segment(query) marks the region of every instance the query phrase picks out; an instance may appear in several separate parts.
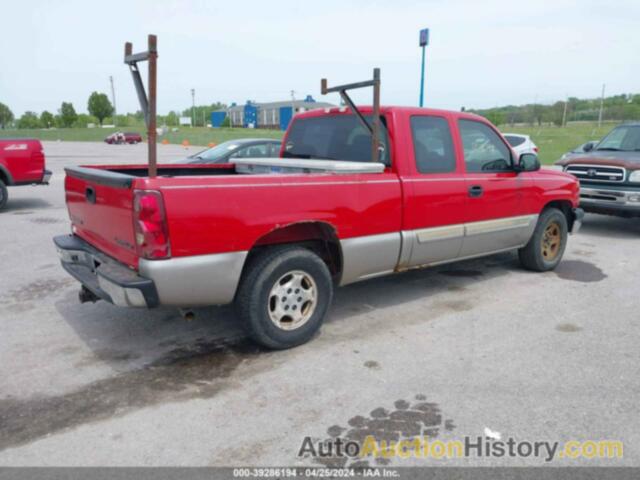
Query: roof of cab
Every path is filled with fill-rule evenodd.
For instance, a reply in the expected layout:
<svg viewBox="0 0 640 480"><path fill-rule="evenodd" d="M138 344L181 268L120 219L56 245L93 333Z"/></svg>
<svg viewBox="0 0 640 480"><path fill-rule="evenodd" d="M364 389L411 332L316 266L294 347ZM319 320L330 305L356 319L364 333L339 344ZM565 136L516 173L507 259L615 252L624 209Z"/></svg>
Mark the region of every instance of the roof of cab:
<svg viewBox="0 0 640 480"><path fill-rule="evenodd" d="M472 113L449 110L402 106L380 106L380 114L387 114L397 112L409 115L417 115L452 116L460 118L465 118L477 120L488 121L483 117ZM295 118L300 118L320 116L327 114L345 114L350 113L349 107L345 106L339 107L321 108L310 110L306 112L296 114ZM357 106L360 111L367 114L372 112L373 107L369 105Z"/></svg>

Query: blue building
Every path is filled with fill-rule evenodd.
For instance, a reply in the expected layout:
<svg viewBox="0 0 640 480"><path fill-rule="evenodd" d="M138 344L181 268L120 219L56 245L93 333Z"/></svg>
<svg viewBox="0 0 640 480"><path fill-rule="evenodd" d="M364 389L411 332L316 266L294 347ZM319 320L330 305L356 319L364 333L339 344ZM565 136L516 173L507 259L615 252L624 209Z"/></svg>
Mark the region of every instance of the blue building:
<svg viewBox="0 0 640 480"><path fill-rule="evenodd" d="M285 101L260 103L248 101L243 105L236 105L232 104L227 110L212 112L211 117L211 123L213 127L219 127L222 123L228 114L232 127L280 129L285 131L292 117L297 113L320 108L326 108L336 106L332 104L324 102L316 102L310 94L303 100L291 100Z"/></svg>

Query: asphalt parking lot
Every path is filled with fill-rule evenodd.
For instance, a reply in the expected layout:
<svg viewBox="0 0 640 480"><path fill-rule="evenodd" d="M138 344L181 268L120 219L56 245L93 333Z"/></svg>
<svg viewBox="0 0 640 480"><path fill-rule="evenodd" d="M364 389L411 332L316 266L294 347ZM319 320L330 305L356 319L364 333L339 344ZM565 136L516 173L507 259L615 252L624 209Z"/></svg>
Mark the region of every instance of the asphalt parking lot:
<svg viewBox="0 0 640 480"><path fill-rule="evenodd" d="M127 146L50 141L44 147L53 178L49 186L11 188L9 204L0 217L0 465L121 465L292 465L315 465L311 459L296 457L305 436L319 439L351 433L370 420L372 411L402 409L403 402L428 402L439 439L481 436L486 428L517 439L561 441L613 439L625 442L623 459L555 460L553 465L640 465L638 401L640 397L640 286L638 282L640 221L587 215L582 232L570 238L564 260L556 272L537 274L520 270L515 254L506 254L368 281L338 290L329 320L315 341L284 353L262 351L245 340L230 307L199 309L194 320L185 322L175 309L132 310L101 303L80 305L77 300L78 284L60 268L51 237L70 231L64 200L64 165L145 162L147 145ZM449 460L392 459L392 465L543 465L542 458L474 458ZM181 157L198 149L160 145L159 161Z"/></svg>

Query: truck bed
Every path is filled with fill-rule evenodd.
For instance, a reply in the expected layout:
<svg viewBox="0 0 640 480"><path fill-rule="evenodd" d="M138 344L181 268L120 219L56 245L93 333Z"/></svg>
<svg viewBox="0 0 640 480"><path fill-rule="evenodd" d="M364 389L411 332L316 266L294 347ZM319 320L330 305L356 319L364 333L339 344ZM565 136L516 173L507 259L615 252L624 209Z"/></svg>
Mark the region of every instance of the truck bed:
<svg viewBox="0 0 640 480"><path fill-rule="evenodd" d="M340 233L348 236L361 232L375 234L400 229L400 189L397 175L385 170L382 164L372 165L380 173L371 173L371 164L355 162L326 162L319 160L262 159L255 164L269 172L257 171L241 175L235 164L191 165L158 165L158 176L150 179L146 165L112 165L67 167L65 185L66 199L75 234L106 254L135 269L139 260L134 229L134 196L138 191L157 191L162 195L167 213L172 257L186 256L247 249L273 228L271 220L276 213L284 223L319 220L340 226ZM363 227L355 228L356 220L366 219ZM336 174L327 168L342 170Z"/></svg>

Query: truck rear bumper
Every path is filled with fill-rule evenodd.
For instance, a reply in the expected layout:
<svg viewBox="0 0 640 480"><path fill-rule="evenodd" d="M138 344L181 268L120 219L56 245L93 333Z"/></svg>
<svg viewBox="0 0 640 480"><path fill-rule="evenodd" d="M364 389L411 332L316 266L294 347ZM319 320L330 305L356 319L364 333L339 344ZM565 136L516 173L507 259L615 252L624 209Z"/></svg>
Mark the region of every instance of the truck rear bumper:
<svg viewBox="0 0 640 480"><path fill-rule="evenodd" d="M144 307L151 308L159 305L159 297L153 280L138 275L135 271L103 254L77 236L64 235L55 237L54 240L63 268L97 297L119 306L132 307Z"/></svg>
<svg viewBox="0 0 640 480"><path fill-rule="evenodd" d="M49 170L45 169L43 173L43 177L41 181L41 184L48 185L50 180L52 176L52 172Z"/></svg>
<svg viewBox="0 0 640 480"><path fill-rule="evenodd" d="M243 251L206 255L179 257L163 260L150 260L140 259L138 272L102 253L80 238L74 235L64 235L53 238L63 267L86 288L98 297L119 306L152 308L160 305L186 307L227 304L233 301L247 253Z"/></svg>

